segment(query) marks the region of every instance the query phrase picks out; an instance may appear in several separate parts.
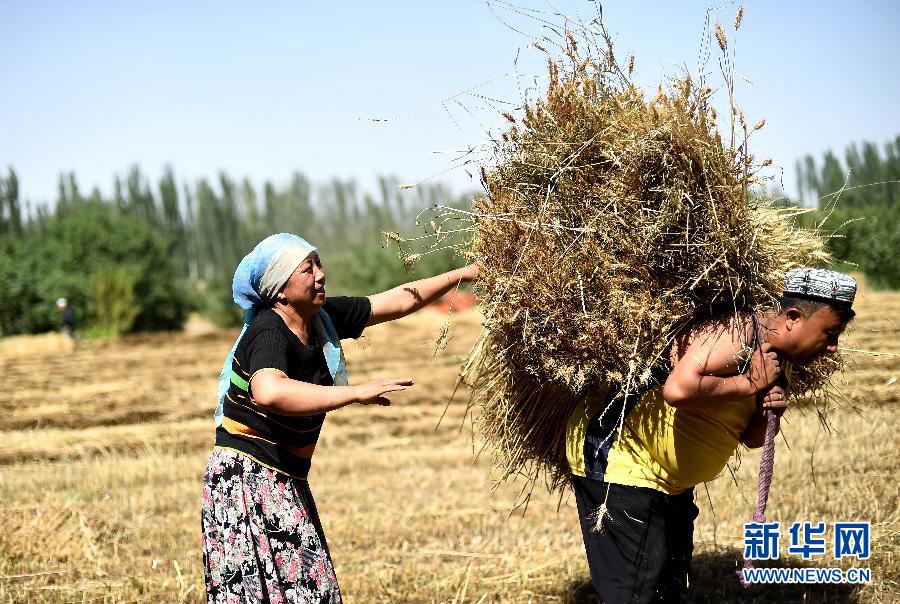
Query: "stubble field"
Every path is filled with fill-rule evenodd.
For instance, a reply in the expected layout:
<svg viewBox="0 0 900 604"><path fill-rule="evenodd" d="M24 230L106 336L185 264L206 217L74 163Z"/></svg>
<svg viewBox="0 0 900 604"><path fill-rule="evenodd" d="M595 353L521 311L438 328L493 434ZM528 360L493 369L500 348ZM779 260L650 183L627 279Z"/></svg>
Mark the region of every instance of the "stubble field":
<svg viewBox="0 0 900 604"><path fill-rule="evenodd" d="M0 396L3 417L0 473L0 600L8 602L198 602L203 600L203 577L199 541L199 498L202 476L213 439L212 413L216 376L235 332L161 334L79 344L74 351L63 350L51 336L0 346L0 365L6 386ZM425 310L412 318L368 330L365 339L345 344L352 381L379 376L414 376L418 384L387 407L350 407L328 416L310 477L346 602L592 602L584 583L588 577L573 498L551 497L538 485L525 511L514 508L523 484L494 485L488 455L475 457L463 395L447 406L460 361L479 332L480 318L476 313L453 315L451 343L433 359L434 343L447 316ZM842 389L856 407L845 404L829 412L827 431L813 409L790 409L783 422L785 438L779 440L768 518L784 522L858 520L872 522L872 558L854 565L873 569L869 586L763 586L744 591L733 573L741 561L742 523L750 519L755 503L758 452L744 452L721 477L696 491L701 514L696 527L692 598L696 602L900 602L900 439L893 421L900 406L900 383L896 383L900 345L900 294L864 292L859 297L857 318L845 345L889 354L858 357L858 366L846 374ZM808 561L782 557L780 566L835 566L829 555Z"/></svg>

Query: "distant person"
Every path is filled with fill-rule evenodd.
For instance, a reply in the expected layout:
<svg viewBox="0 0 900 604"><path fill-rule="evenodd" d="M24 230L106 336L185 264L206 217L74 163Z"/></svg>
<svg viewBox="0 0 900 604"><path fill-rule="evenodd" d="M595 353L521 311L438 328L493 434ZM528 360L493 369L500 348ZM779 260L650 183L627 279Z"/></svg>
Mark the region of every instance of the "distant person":
<svg viewBox="0 0 900 604"><path fill-rule="evenodd" d="M75 320L74 313L66 298L59 298L56 302L56 306L62 317L61 332L68 337L71 341L75 341Z"/></svg>
<svg viewBox="0 0 900 604"><path fill-rule="evenodd" d="M479 271L472 265L366 297L326 297L325 271L315 248L300 237L282 233L264 239L240 262L233 280L233 298L245 312L245 327L224 364L220 380L220 401L216 413L216 443L205 474L201 518L207 602L340 603L341 595L330 554L307 479L312 457L326 413L354 403L390 405L386 395L412 387L412 378L381 378L355 385L349 385L340 339L359 337L367 326L401 318L427 305L462 282L471 282Z"/></svg>
<svg viewBox="0 0 900 604"><path fill-rule="evenodd" d="M682 602L686 596L693 545L693 524L699 510L693 502L693 486L716 478L741 442L752 449L763 446L766 428L765 408L781 416L791 395L782 376L784 362L802 366L838 349L838 339L855 313L851 308L857 285L851 276L826 270L806 268L788 271L778 311L760 314L748 313L690 327L671 347L667 358L643 391L625 399L615 390L607 396L589 396L570 418L567 433L567 451L592 583L605 604L660 602ZM621 417L625 417L620 436L615 433Z"/></svg>

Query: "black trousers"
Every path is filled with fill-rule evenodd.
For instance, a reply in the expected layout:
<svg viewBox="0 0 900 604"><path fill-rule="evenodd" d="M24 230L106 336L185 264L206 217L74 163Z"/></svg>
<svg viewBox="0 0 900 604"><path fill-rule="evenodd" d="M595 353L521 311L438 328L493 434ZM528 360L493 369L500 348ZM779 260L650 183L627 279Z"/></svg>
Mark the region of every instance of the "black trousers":
<svg viewBox="0 0 900 604"><path fill-rule="evenodd" d="M576 499L592 582L604 604L663 602L684 602L687 590L687 581L693 549L693 523L700 510L693 504L693 488L675 497L653 489L611 484L573 475ZM599 532L595 530L598 510L605 500L607 507Z"/></svg>

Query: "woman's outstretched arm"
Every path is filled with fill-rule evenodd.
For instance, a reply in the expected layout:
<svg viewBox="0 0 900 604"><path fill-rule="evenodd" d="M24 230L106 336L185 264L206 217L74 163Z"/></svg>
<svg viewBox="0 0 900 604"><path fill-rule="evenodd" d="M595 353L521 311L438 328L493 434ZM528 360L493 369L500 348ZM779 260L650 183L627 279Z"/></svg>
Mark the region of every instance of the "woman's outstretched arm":
<svg viewBox="0 0 900 604"><path fill-rule="evenodd" d="M476 279L479 271L479 265L475 263L465 267L431 277L404 284L383 292L370 296L372 311L367 326L374 325L404 317L435 301L461 283L467 283Z"/></svg>

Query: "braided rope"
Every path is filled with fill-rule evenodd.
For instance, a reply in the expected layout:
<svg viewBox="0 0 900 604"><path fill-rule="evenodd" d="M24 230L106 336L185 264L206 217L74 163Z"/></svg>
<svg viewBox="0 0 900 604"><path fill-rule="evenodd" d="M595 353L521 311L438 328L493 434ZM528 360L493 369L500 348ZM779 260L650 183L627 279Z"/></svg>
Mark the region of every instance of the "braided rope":
<svg viewBox="0 0 900 604"><path fill-rule="evenodd" d="M765 522L765 514L774 468L775 446L775 437L778 433L780 421L778 416L769 409L763 412L766 419L766 429L762 454L760 462L757 504L753 517L753 522L760 523ZM753 320L756 328L757 342L760 346L765 339L758 320L754 315ZM744 579L743 572L739 571L738 575L743 586L747 589L751 584ZM753 565L751 559L745 559L743 569L752 569ZM762 392L757 397L763 397Z"/></svg>

